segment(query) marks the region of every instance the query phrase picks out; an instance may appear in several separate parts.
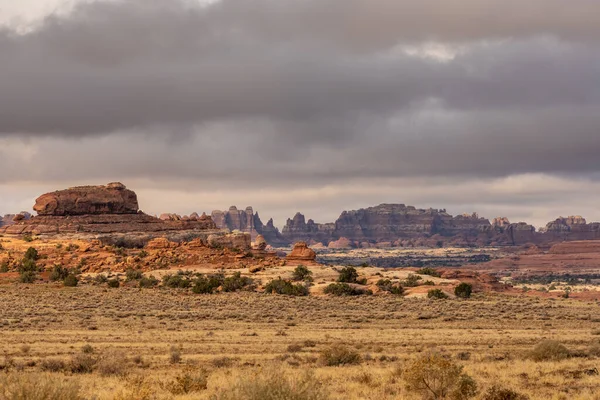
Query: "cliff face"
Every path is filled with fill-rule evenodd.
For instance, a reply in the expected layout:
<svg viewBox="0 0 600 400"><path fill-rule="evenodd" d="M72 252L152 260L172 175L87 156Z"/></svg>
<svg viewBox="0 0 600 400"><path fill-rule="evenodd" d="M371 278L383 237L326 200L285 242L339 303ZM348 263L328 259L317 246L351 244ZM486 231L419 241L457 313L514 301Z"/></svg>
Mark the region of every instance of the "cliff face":
<svg viewBox="0 0 600 400"><path fill-rule="evenodd" d="M476 213L452 216L443 209L420 209L402 204L383 204L378 206L351 211L344 211L334 224L319 224L311 220L305 221L304 215L297 213L292 219L288 219L281 234L287 243L302 241L312 244L321 243L327 246L331 243L333 248L343 246L350 247L423 245L427 246L444 245L523 245L528 243L546 245L556 242L578 240L600 240L600 223L588 223L581 217L558 218L538 232L533 226L523 222L513 224L505 217L495 218L492 223L487 219L479 217Z"/></svg>
<svg viewBox="0 0 600 400"><path fill-rule="evenodd" d="M231 206L228 211L214 210L212 213L212 219L219 229L227 229L231 231L237 230L250 234L253 241L261 234L269 244L280 245L287 244L282 237L279 231L274 225L272 218L264 225L258 213L254 213L253 207L249 206L244 210L238 210L236 206Z"/></svg>

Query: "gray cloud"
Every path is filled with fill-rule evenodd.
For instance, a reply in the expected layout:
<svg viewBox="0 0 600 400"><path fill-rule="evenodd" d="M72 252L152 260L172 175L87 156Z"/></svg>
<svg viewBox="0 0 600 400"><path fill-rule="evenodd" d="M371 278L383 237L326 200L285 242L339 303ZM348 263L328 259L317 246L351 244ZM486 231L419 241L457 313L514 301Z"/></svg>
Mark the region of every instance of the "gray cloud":
<svg viewBox="0 0 600 400"><path fill-rule="evenodd" d="M447 194L454 189L473 195L468 185L483 190L510 177L550 177L563 185L575 176L581 179L571 190L581 199L586 196L586 185L595 185L600 175L598 128L600 124L600 27L595 18L600 12L598 0L579 0L576 7L561 0L409 0L251 0L222 0L206 7L187 0L93 1L76 6L70 13L49 16L24 34L0 28L0 187L24 183L63 186L120 180L149 193L157 186L164 195L151 205L153 211L181 211L183 201L218 201L207 193L229 188L218 200L245 206L251 199L289 215L304 208L284 193L299 193L309 211L349 208L387 201L439 207L464 204L477 210L506 209L518 216L533 216L523 210L544 196L545 211L555 210L565 196L547 189L542 196L523 196L514 188L503 194L492 191L477 202ZM0 206L23 204L0 196ZM376 185L400 185L400 189L389 192ZM279 200L260 202L261 191ZM30 189L18 192L30 202ZM571 204L590 205L572 199Z"/></svg>

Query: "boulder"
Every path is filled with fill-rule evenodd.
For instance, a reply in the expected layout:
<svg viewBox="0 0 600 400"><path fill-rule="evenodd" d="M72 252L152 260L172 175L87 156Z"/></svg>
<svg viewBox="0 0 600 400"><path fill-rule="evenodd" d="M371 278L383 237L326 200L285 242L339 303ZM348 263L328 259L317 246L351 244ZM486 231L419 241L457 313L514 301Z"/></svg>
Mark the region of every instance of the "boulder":
<svg viewBox="0 0 600 400"><path fill-rule="evenodd" d="M111 183L104 186L81 186L42 195L37 199L33 209L41 216L64 216L87 215L112 214L135 214L139 211L137 196L133 191L129 190L121 183Z"/></svg>
<svg viewBox="0 0 600 400"><path fill-rule="evenodd" d="M292 252L285 258L289 261L306 262L314 262L316 259L316 252L309 248L306 242L299 242L294 245Z"/></svg>

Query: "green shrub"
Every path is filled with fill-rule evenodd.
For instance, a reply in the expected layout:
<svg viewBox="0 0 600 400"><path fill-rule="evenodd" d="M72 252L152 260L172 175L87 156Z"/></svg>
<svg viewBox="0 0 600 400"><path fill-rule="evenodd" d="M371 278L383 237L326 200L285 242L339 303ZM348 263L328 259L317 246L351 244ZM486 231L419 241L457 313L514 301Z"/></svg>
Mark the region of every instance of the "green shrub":
<svg viewBox="0 0 600 400"><path fill-rule="evenodd" d="M448 295L440 289L431 289L433 290L429 290L427 296L428 298L437 299L447 299L448 297Z"/></svg>
<svg viewBox="0 0 600 400"><path fill-rule="evenodd" d="M22 271L24 272L20 272L19 281L22 283L34 283L37 279L37 273L32 271Z"/></svg>
<svg viewBox="0 0 600 400"><path fill-rule="evenodd" d="M517 392L511 389L505 388L498 385L494 385L488 389L482 397L482 400L527 400L530 398L523 394Z"/></svg>
<svg viewBox="0 0 600 400"><path fill-rule="evenodd" d="M415 272L420 275L426 275L434 277L440 277L441 275L436 269L429 267L424 267Z"/></svg>
<svg viewBox="0 0 600 400"><path fill-rule="evenodd" d="M386 279L381 279L377 282L377 286L378 286L380 290L388 292L397 295L401 295L405 292L401 285L397 284L393 284L392 280Z"/></svg>
<svg viewBox="0 0 600 400"><path fill-rule="evenodd" d="M8 261L5 261L0 264L0 273L5 273L9 271L9 265Z"/></svg>
<svg viewBox="0 0 600 400"><path fill-rule="evenodd" d="M199 294L210 294L214 292L218 287L222 285L224 280L224 276L220 274L208 276L200 276L194 280L194 285L192 288L192 292Z"/></svg>
<svg viewBox="0 0 600 400"><path fill-rule="evenodd" d="M321 351L320 356L320 360L323 365L328 366L353 365L359 364L362 362L362 358L359 353L341 344L337 344L330 347Z"/></svg>
<svg viewBox="0 0 600 400"><path fill-rule="evenodd" d="M151 275L147 277L142 277L139 281L139 287L142 288L151 288L157 286L159 283L158 279Z"/></svg>
<svg viewBox="0 0 600 400"><path fill-rule="evenodd" d="M97 363L97 359L88 353L84 353L82 354L77 354L72 357L70 364L70 372L78 374L87 374L92 373Z"/></svg>
<svg viewBox="0 0 600 400"><path fill-rule="evenodd" d="M331 294L337 296L351 296L366 295L370 295L373 293L369 290L365 289L355 288L351 286L346 283L332 283L325 288L324 291L325 294Z"/></svg>
<svg viewBox="0 0 600 400"><path fill-rule="evenodd" d="M244 289L248 289L253 284L253 280L248 277L242 277L240 272L235 272L233 276L225 278L222 285L222 292L233 292L238 291Z"/></svg>
<svg viewBox="0 0 600 400"><path fill-rule="evenodd" d="M114 279L107 280L107 283L108 287L113 288L119 288L120 286L120 281L116 278L112 278Z"/></svg>
<svg viewBox="0 0 600 400"><path fill-rule="evenodd" d="M418 275L410 274L409 274L405 281L402 284L402 286L407 287L415 287L419 285L419 281L422 280L422 277Z"/></svg>
<svg viewBox="0 0 600 400"><path fill-rule="evenodd" d="M25 234L22 236L22 240L26 242L32 242L34 240L31 234Z"/></svg>
<svg viewBox="0 0 600 400"><path fill-rule="evenodd" d="M108 278L104 275L103 274L99 274L94 278L94 282L98 284L108 283Z"/></svg>
<svg viewBox="0 0 600 400"><path fill-rule="evenodd" d="M407 391L421 394L423 398L434 399L454 399L459 400L468 399L475 396L477 392L477 386L474 380L462 372L462 366L457 365L449 359L437 353L431 353L419 357L410 362L402 374L402 377L405 382Z"/></svg>
<svg viewBox="0 0 600 400"><path fill-rule="evenodd" d="M40 368L42 371L51 372L59 372L65 370L66 366L66 365L65 361L61 359L51 358L47 358L42 360L40 364Z"/></svg>
<svg viewBox="0 0 600 400"><path fill-rule="evenodd" d="M306 281L311 282L313 281L312 274L312 273L306 266L302 265L298 265L295 269L293 273L292 280L297 281Z"/></svg>
<svg viewBox="0 0 600 400"><path fill-rule="evenodd" d="M168 274L163 276L162 280L163 286L171 288L189 288L191 285L191 281L187 278L180 274L176 274L172 275Z"/></svg>
<svg viewBox="0 0 600 400"><path fill-rule="evenodd" d="M64 286L69 287L75 287L78 285L79 281L79 279L73 274L69 274L64 280L63 282Z"/></svg>
<svg viewBox="0 0 600 400"><path fill-rule="evenodd" d="M39 258L39 254L37 250L33 247L29 247L26 252L24 256L23 260L28 260L37 261Z"/></svg>
<svg viewBox="0 0 600 400"><path fill-rule="evenodd" d="M136 270L132 268L128 268L125 272L126 276L126 281L130 281L139 280L143 278L143 274L142 271Z"/></svg>
<svg viewBox="0 0 600 400"><path fill-rule="evenodd" d="M357 283L358 275L359 277L357 270L353 267L350 266L342 268L342 269L339 274L338 281L337 279L338 282L347 283Z"/></svg>
<svg viewBox="0 0 600 400"><path fill-rule="evenodd" d="M326 386L316 379L313 373L309 371L302 373L296 373L292 376L286 376L283 371L274 368L259 370L253 374L246 374L242 375L235 381L230 384L225 384L221 390L211 398L214 400L325 400L329 400L329 395Z"/></svg>
<svg viewBox="0 0 600 400"><path fill-rule="evenodd" d="M75 244L70 244L66 247L66 251L71 252L76 250L79 249L79 245Z"/></svg>
<svg viewBox="0 0 600 400"><path fill-rule="evenodd" d="M536 345L529 353L529 357L535 361L556 361L565 359L570 357L571 355L570 351L562 344L556 341L550 340L544 340Z"/></svg>
<svg viewBox="0 0 600 400"><path fill-rule="evenodd" d="M62 281L66 279L66 278L69 274L69 269L65 268L60 265L55 265L49 277L50 281Z"/></svg>
<svg viewBox="0 0 600 400"><path fill-rule="evenodd" d="M307 296L309 292L307 287L303 285L299 284L293 284L292 282L284 280L280 278L268 283L265 287L265 293L274 293L283 295L298 296Z"/></svg>
<svg viewBox="0 0 600 400"><path fill-rule="evenodd" d="M454 293L457 297L461 298L466 299L470 298L472 293L472 285L464 282L460 284L455 288Z"/></svg>

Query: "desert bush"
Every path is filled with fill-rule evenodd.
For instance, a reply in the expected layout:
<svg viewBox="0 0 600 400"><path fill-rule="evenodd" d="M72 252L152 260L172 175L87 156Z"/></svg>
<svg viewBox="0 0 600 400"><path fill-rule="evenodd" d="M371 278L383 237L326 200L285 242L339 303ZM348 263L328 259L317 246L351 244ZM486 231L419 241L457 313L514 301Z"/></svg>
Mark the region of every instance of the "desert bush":
<svg viewBox="0 0 600 400"><path fill-rule="evenodd" d="M171 364L176 364L180 363L182 358L180 349L174 346L172 346L170 350L169 360Z"/></svg>
<svg viewBox="0 0 600 400"><path fill-rule="evenodd" d="M36 261L39 259L39 254L37 250L33 247L29 247L26 252L23 259L25 260L29 260Z"/></svg>
<svg viewBox="0 0 600 400"><path fill-rule="evenodd" d="M418 275L413 274L409 274L407 278L403 281L402 286L407 287L415 287L419 285L419 281L422 280L422 277Z"/></svg>
<svg viewBox="0 0 600 400"><path fill-rule="evenodd" d="M292 279L292 280L297 281L306 281L311 282L313 281L312 274L312 273L306 266L302 265L298 265L293 272Z"/></svg>
<svg viewBox="0 0 600 400"><path fill-rule="evenodd" d="M118 278L114 278L106 281L108 286L108 287L113 288L119 288L120 286L120 282Z"/></svg>
<svg viewBox="0 0 600 400"><path fill-rule="evenodd" d="M571 354L569 350L562 344L556 341L550 340L544 340L536 345L529 353L529 357L535 361L553 361L562 360L568 358Z"/></svg>
<svg viewBox="0 0 600 400"><path fill-rule="evenodd" d="M0 374L0 400L83 400L84 398L80 393L80 388L78 382L71 379L57 379L53 376L42 374Z"/></svg>
<svg viewBox="0 0 600 400"><path fill-rule="evenodd" d="M427 296L428 298L437 299L447 299L448 297L448 295L440 289L432 289L428 291Z"/></svg>
<svg viewBox="0 0 600 400"><path fill-rule="evenodd" d="M222 285L222 292L233 292L241 290L246 290L250 289L253 283L252 279L248 277L243 277L240 272L235 272L233 275L224 279Z"/></svg>
<svg viewBox="0 0 600 400"><path fill-rule="evenodd" d="M126 281L135 281L139 280L143 278L143 275L142 271L131 268L127 268L125 272L126 276Z"/></svg>
<svg viewBox="0 0 600 400"><path fill-rule="evenodd" d="M108 279L105 275L101 274L99 274L93 279L94 283L99 284L107 283Z"/></svg>
<svg viewBox="0 0 600 400"><path fill-rule="evenodd" d="M241 375L232 385L227 385L217 393L211 397L211 400L325 400L329 399L329 395L325 386L309 371L291 376L287 376L281 371L274 368L260 370L252 375Z"/></svg>
<svg viewBox="0 0 600 400"><path fill-rule="evenodd" d="M19 275L19 281L22 283L34 283L37 279L37 273L33 271L21 271Z"/></svg>
<svg viewBox="0 0 600 400"><path fill-rule="evenodd" d="M265 287L265 293L274 293L283 295L298 296L307 296L309 292L307 287L301 284L293 284L292 282L284 280L280 278L268 283Z"/></svg>
<svg viewBox="0 0 600 400"><path fill-rule="evenodd" d="M0 273L5 273L9 271L9 265L8 261L2 261L4 262L0 263Z"/></svg>
<svg viewBox="0 0 600 400"><path fill-rule="evenodd" d="M380 290L388 292L397 295L401 295L405 292L401 285L397 284L393 284L392 280L386 279L381 279L377 282L377 286L378 286Z"/></svg>
<svg viewBox="0 0 600 400"><path fill-rule="evenodd" d="M334 283L329 285L322 291L326 294L331 294L337 296L355 296L368 294L369 295L373 293L370 290L358 288L354 288L346 283Z"/></svg>
<svg viewBox="0 0 600 400"><path fill-rule="evenodd" d="M163 286L171 288L189 288L191 285L191 281L187 278L181 274L176 274L172 275L168 274L163 276L162 280Z"/></svg>
<svg viewBox="0 0 600 400"><path fill-rule="evenodd" d="M159 283L158 279L151 275L147 277L142 277L139 281L139 287L142 288L151 288L157 286Z"/></svg>
<svg viewBox="0 0 600 400"><path fill-rule="evenodd" d="M82 346L81 351L82 353L86 354L90 354L94 353L94 348L89 344L85 344L87 345Z"/></svg>
<svg viewBox="0 0 600 400"><path fill-rule="evenodd" d="M67 252L71 252L76 250L79 249L79 245L71 243L66 247L65 251L66 250Z"/></svg>
<svg viewBox="0 0 600 400"><path fill-rule="evenodd" d="M488 389L482 396L482 400L529 400L528 396L517 392L511 389L505 388L498 385L494 385Z"/></svg>
<svg viewBox="0 0 600 400"><path fill-rule="evenodd" d="M216 275L206 276L200 276L195 279L192 289L193 292L199 294L210 294L214 292L217 288L223 284L224 278L220 273Z"/></svg>
<svg viewBox="0 0 600 400"><path fill-rule="evenodd" d="M110 351L103 354L98 358L96 365L96 370L103 376L125 376L129 371L129 365L128 361L125 356L121 353L117 351Z"/></svg>
<svg viewBox="0 0 600 400"><path fill-rule="evenodd" d="M203 369L198 370L188 370L181 374L176 376L174 380L163 385L165 389L174 395L180 395L204 391L207 389L208 379L209 373Z"/></svg>
<svg viewBox="0 0 600 400"><path fill-rule="evenodd" d="M22 236L22 240L26 242L32 242L34 240L32 235L30 234L25 234Z"/></svg>
<svg viewBox="0 0 600 400"><path fill-rule="evenodd" d="M83 353L81 354L77 354L72 357L69 365L71 373L85 374L92 373L97 362L96 358L89 354Z"/></svg>
<svg viewBox="0 0 600 400"><path fill-rule="evenodd" d="M347 283L357 283L358 277L359 276L357 271L354 267L348 266L348 267L341 268L343 269L339 272L338 282Z"/></svg>
<svg viewBox="0 0 600 400"><path fill-rule="evenodd" d="M474 380L462 372L462 367L454 363L449 359L437 353L432 353L421 356L410 362L401 375L406 384L406 389L411 392L415 392L421 394L424 398L439 399L454 399L459 400L471 398L477 393L477 386Z"/></svg>
<svg viewBox="0 0 600 400"><path fill-rule="evenodd" d="M321 351L320 356L320 360L323 365L328 366L353 365L359 364L362 362L362 358L359 353L341 344L337 344L325 349Z"/></svg>
<svg viewBox="0 0 600 400"><path fill-rule="evenodd" d="M455 288L454 293L457 297L461 298L466 299L470 298L472 293L472 285L464 282L460 284Z"/></svg>
<svg viewBox="0 0 600 400"><path fill-rule="evenodd" d="M69 274L64 280L63 282L64 286L69 287L74 287L78 285L79 281L79 279L73 274Z"/></svg>
<svg viewBox="0 0 600 400"><path fill-rule="evenodd" d="M51 273L49 277L50 281L63 281L69 274L69 270L61 265L56 264L53 268Z"/></svg>
<svg viewBox="0 0 600 400"><path fill-rule="evenodd" d="M51 372L57 372L62 371L65 369L66 365L65 361L61 359L51 358L45 358L47 359L43 359L40 363L40 368L42 371Z"/></svg>
<svg viewBox="0 0 600 400"><path fill-rule="evenodd" d="M424 267L426 268L422 268L417 271L416 270L416 274L422 275L426 275L434 277L441 277L441 275L436 269L429 267Z"/></svg>

